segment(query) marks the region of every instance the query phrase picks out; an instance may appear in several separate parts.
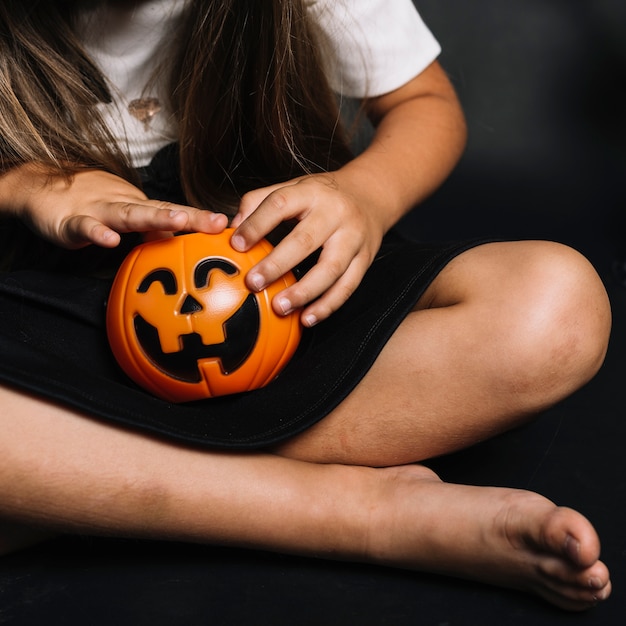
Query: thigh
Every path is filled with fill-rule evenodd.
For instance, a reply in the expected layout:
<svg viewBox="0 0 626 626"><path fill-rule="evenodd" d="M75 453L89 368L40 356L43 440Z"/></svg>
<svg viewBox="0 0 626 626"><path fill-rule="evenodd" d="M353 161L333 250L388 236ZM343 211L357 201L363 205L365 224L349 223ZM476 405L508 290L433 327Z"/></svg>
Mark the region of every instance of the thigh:
<svg viewBox="0 0 626 626"><path fill-rule="evenodd" d="M307 431L276 448L279 453L310 460L377 465L388 465L417 461L465 447L517 425L575 390L597 370L605 352L610 322L608 302L602 285L591 265L580 255L566 246L543 242L505 242L482 245L458 256L443 269L385 347L372 368L348 398L331 414Z"/></svg>

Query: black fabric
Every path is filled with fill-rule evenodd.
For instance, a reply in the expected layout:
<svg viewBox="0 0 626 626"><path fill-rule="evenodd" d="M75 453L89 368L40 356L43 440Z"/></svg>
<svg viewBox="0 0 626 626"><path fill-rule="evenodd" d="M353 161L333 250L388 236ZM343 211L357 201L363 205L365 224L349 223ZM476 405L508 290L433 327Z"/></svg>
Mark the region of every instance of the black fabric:
<svg viewBox="0 0 626 626"><path fill-rule="evenodd" d="M110 286L110 280L55 272L23 271L7 273L0 277L0 311L2 322L0 330L0 380L68 404L90 415L190 443L218 447L250 448L268 445L300 432L324 417L346 397L367 371L388 339L431 281L450 259L476 242L445 245L419 245L392 233L386 239L366 278L347 304L328 320L305 332L296 354L278 378L266 387L250 392L186 404L173 404L159 400L136 386L121 373L110 352L104 327L105 304Z"/></svg>

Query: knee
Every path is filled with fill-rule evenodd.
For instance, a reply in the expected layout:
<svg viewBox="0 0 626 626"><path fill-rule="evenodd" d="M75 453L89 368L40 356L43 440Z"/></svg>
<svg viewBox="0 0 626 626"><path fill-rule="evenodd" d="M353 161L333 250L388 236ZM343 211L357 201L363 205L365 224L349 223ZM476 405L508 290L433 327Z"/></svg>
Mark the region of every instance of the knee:
<svg viewBox="0 0 626 626"><path fill-rule="evenodd" d="M509 308L513 323L508 329L514 336L509 338L514 350L508 359L515 359L513 379L518 388L530 393L534 402L549 404L568 395L587 382L596 374L605 357L610 334L611 316L609 300L601 280L593 267L581 254L564 245L547 242L533 242L528 244L521 267L524 272Z"/></svg>

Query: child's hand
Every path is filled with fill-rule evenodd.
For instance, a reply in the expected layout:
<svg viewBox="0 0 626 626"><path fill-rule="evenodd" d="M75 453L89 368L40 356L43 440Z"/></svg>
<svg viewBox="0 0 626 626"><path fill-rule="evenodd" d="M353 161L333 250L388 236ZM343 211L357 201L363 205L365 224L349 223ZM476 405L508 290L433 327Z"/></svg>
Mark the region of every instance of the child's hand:
<svg viewBox="0 0 626 626"><path fill-rule="evenodd" d="M250 289L259 290L277 279L315 251L322 248L318 262L300 281L276 296L273 305L277 313L282 314L304 307L301 317L303 323L309 327L326 318L343 304L357 287L380 247L384 228L357 198L339 188L336 177L331 174L321 174L300 178L287 183L253 191L244 196L239 212L232 224L236 229L232 239L233 248L244 251L265 236L282 222L294 219L299 221L292 232L281 241L269 255L249 272L246 281Z"/></svg>
<svg viewBox="0 0 626 626"><path fill-rule="evenodd" d="M99 170L86 170L76 173L69 182L59 177L51 177L34 166L27 165L7 173L2 182L2 205L21 219L38 234L59 246L72 249L92 244L110 248L117 246L120 241L120 233L143 232L153 236L167 236L177 231L186 230L214 233L223 231L228 219L223 215L165 202L150 200L137 188L118 176Z"/></svg>

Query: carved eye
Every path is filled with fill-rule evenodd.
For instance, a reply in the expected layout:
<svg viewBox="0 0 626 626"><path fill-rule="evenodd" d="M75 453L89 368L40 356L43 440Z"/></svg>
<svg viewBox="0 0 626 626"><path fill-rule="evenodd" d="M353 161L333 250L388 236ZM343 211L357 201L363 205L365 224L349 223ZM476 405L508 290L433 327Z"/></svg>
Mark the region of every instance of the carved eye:
<svg viewBox="0 0 626 626"><path fill-rule="evenodd" d="M214 270L219 270L230 276L238 274L237 268L231 263L224 260L212 258L213 259L206 259L199 263L196 268L194 274L194 283L196 288L201 289L207 287L209 283L209 274Z"/></svg>
<svg viewBox="0 0 626 626"><path fill-rule="evenodd" d="M175 295L177 292L177 281L174 273L166 269L159 269L151 272L143 279L137 290L138 293L146 293L153 283L160 282L166 295Z"/></svg>

